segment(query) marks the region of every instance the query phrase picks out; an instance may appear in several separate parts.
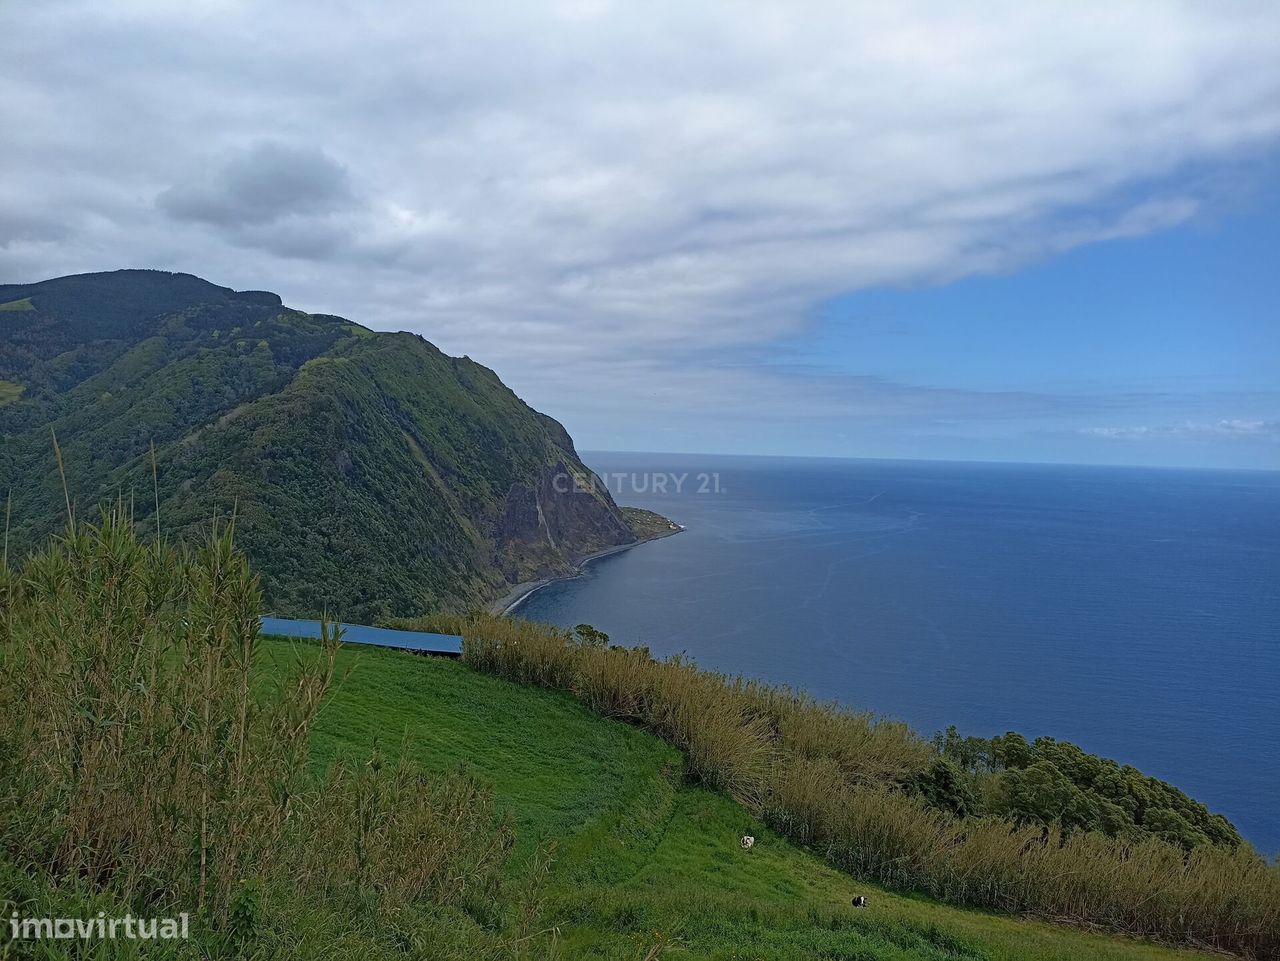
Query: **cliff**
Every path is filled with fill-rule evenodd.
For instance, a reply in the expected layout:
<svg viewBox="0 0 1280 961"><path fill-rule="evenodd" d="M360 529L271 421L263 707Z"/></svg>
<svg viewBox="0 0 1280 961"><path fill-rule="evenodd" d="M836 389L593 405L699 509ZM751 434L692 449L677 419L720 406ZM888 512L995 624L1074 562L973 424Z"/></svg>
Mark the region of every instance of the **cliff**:
<svg viewBox="0 0 1280 961"><path fill-rule="evenodd" d="M262 578L268 608L282 614L316 613L324 608L358 621L482 603L521 581L569 572L576 557L637 539L626 518L579 458L564 427L527 406L490 370L467 358L448 357L416 334L375 332L341 318L291 310L270 292L229 290L188 275L129 270L0 287L0 484L13 493L11 551L25 551L65 522L65 506L49 432L61 443L70 491L81 516L119 495L131 501L141 522L171 537L201 531L215 514L235 517L238 540ZM150 451L155 443L160 507L156 515Z"/></svg>

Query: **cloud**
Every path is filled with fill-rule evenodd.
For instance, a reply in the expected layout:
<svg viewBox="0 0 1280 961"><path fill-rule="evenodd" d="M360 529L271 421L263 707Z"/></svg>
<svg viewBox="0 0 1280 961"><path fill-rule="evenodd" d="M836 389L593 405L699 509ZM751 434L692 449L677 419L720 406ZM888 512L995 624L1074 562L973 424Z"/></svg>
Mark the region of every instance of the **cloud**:
<svg viewBox="0 0 1280 961"><path fill-rule="evenodd" d="M1110 427L1092 427L1079 429L1078 433L1085 436L1121 441L1139 441L1165 439L1215 440L1263 440L1280 441L1280 422L1260 420L1236 419L1224 419L1211 423L1195 423L1190 421L1174 425Z"/></svg>
<svg viewBox="0 0 1280 961"><path fill-rule="evenodd" d="M331 213L350 202L351 194L347 171L321 150L264 141L233 156L213 172L167 188L157 196L157 206L174 219L201 222L224 228L256 227L277 222L284 218Z"/></svg>
<svg viewBox="0 0 1280 961"><path fill-rule="evenodd" d="M53 219L40 217L36 211L12 215L0 223L0 248L26 242L41 242L56 241L68 236L68 230L60 223Z"/></svg>
<svg viewBox="0 0 1280 961"><path fill-rule="evenodd" d="M885 2L499 2L454 6L205 0L179 9L156 0L0 6L0 120L7 135L0 223L36 225L3 236L0 282L131 265L187 270L234 287L275 289L292 305L421 332L448 351L479 357L532 402L600 438L607 430L594 397L563 392L564 369L633 405L683 398L757 411L774 394L829 401L851 417L907 403L907 386L868 382L839 390L802 372L707 370L706 360L764 350L811 324L815 305L844 292L879 285L918 285L1007 270L1081 245L1165 229L1214 209L1218 182L1202 171L1245 170L1280 140L1280 14L1274 4L999 2L982 10L920 0ZM953 404L1005 411L1012 401L952 393ZM716 400L695 389L699 368L704 382L736 386L737 395ZM927 408L940 395L922 390L909 402Z"/></svg>

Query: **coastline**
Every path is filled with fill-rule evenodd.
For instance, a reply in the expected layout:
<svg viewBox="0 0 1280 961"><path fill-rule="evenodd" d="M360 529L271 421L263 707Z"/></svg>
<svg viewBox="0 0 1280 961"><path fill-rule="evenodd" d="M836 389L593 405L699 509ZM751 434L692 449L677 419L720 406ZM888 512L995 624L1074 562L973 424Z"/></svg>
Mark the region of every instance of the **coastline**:
<svg viewBox="0 0 1280 961"><path fill-rule="evenodd" d="M509 591L488 605L486 609L488 613L503 616L511 614L530 596L538 590L554 582L566 580L581 576L584 566L601 558L625 551L644 544L684 532L686 528L682 525L677 525L677 529L662 532L652 537L638 538L633 542L608 548L582 556L574 561L575 573L523 582L513 586Z"/></svg>

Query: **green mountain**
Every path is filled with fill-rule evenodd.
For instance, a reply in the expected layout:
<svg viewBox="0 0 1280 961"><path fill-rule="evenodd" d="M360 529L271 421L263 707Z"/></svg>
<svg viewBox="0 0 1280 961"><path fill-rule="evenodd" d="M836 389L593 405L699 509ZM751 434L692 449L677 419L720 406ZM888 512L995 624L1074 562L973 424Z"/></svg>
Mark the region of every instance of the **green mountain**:
<svg viewBox="0 0 1280 961"><path fill-rule="evenodd" d="M580 460L564 427L527 406L488 369L467 358L449 357L413 333L377 333L342 318L291 310L272 292L230 290L189 275L149 270L123 270L0 287L0 491L12 491L11 554L32 548L66 521L65 499L50 434L57 433L74 510L83 517L119 495L132 503L138 519L169 537L206 529L212 516L235 514L238 542L261 575L268 609L285 615L332 611L355 621L474 604L496 597L516 582L568 572L579 556L637 540L629 522ZM159 512L156 518L151 445L158 465Z"/></svg>

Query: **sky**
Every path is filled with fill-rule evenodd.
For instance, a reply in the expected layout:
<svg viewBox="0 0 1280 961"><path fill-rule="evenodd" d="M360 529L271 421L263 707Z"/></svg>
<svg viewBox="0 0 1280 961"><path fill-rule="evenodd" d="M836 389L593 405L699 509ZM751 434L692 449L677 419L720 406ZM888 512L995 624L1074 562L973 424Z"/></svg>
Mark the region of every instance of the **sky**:
<svg viewBox="0 0 1280 961"><path fill-rule="evenodd" d="M146 266L193 273L225 286L274 290L295 308L343 315L377 329L409 330L494 368L527 402L563 421L583 449L670 451L1280 468L1280 4L1257 2L807 2L612 2L601 0L441 3L52 0L0 6L0 282L25 282L84 271Z"/></svg>

